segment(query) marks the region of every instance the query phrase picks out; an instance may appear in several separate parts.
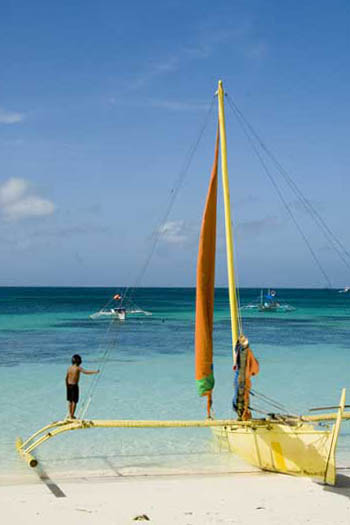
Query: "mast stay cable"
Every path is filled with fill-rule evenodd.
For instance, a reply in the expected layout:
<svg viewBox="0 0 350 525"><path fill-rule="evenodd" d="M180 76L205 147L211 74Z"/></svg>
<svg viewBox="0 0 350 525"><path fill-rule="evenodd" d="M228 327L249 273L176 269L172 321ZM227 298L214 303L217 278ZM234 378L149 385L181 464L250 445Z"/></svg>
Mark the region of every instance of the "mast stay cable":
<svg viewBox="0 0 350 525"><path fill-rule="evenodd" d="M115 323L112 318L109 322L108 328L99 346L99 351L104 347L98 366L100 373L93 376L88 389L87 394L82 404L78 413L78 419L83 419L85 416L88 410L92 400L98 384L102 376L111 349L116 347L117 339L118 341L119 331L117 331L116 335L108 341L110 335L113 327L117 327L120 325Z"/></svg>
<svg viewBox="0 0 350 525"><path fill-rule="evenodd" d="M213 98L199 132L195 140L189 150L183 164L177 179L170 192L170 196L168 204L164 213L161 219L158 223L152 234L152 238L153 238L150 250L147 256L134 285L126 290L124 295L127 300L131 300L135 293L136 288L140 285L153 256L158 243L163 234L162 227L166 222L171 212L179 192L187 175L194 156L197 150L204 133L207 127L214 105L215 98Z"/></svg>
<svg viewBox="0 0 350 525"><path fill-rule="evenodd" d="M291 209L275 179L271 173L261 153L257 147L252 136L249 133L249 129L239 113L236 111L235 107L231 102L231 97L228 97L229 104L240 126L261 164L265 173L269 179L289 215L308 249L313 259L323 276L329 288L333 287L332 286L330 279L327 274L304 232Z"/></svg>
<svg viewBox="0 0 350 525"><path fill-rule="evenodd" d="M272 152L266 145L240 110L230 96L229 101L232 105L237 113L250 131L259 144L261 148L274 164L279 172L293 192L296 194L300 201L322 231L325 237L332 246L347 267L350 269L350 252L346 249L344 245L330 228L322 217L312 204L304 195L301 190Z"/></svg>

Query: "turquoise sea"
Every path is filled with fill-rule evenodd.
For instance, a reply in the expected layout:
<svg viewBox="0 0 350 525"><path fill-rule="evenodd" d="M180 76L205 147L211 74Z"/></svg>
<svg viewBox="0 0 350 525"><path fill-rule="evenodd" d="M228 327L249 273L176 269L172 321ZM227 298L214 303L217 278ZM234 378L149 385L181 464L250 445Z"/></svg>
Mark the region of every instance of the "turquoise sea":
<svg viewBox="0 0 350 525"><path fill-rule="evenodd" d="M2 404L0 414L0 459L2 476L34 476L15 451L15 436L26 437L49 422L63 418L67 414L64 379L72 354L81 353L85 368L104 368L99 376L81 376L81 407L93 392L86 417L116 419L178 419L205 418L205 401L197 396L194 378L194 314L195 290L187 288L141 288L136 290L135 302L143 309L153 313L150 317L135 313L125 321L91 320L89 315L99 310L117 290L105 288L0 288L0 379ZM295 307L295 311L278 313L243 310L245 332L260 363L261 372L254 380L253 388L285 405L290 412L304 413L311 407L337 405L342 387L350 387L350 294L341 294L334 290L278 289L278 298ZM48 473L70 473L90 471L116 475L158 472L217 471L232 471L246 468L234 459L214 451L209 429L94 429L67 433L52 439L39 448L37 454ZM232 358L228 296L226 289L217 289L215 303L215 376L214 405L216 417L232 418ZM338 451L338 465L350 468L350 423L344 421ZM257 299L260 289L242 289L240 293L242 306ZM267 411L272 410L254 398L252 405Z"/></svg>

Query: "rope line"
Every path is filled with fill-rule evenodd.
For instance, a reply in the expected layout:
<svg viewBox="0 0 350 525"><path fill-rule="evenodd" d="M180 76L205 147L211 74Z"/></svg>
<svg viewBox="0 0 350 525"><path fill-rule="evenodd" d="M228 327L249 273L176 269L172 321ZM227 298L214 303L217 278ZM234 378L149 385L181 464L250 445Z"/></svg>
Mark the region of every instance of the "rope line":
<svg viewBox="0 0 350 525"><path fill-rule="evenodd" d="M153 239L150 251L144 263L133 287L126 289L125 296L129 300L133 297L135 290L139 285L143 278L151 261L159 240L163 233L161 228L166 222L171 212L179 192L187 175L194 156L197 150L204 133L206 129L214 106L215 98L213 98L206 115L205 119L200 128L200 131L190 149L188 152L178 177L173 187L170 192L170 197L168 205L162 218L153 231L152 236Z"/></svg>
<svg viewBox="0 0 350 525"><path fill-rule="evenodd" d="M350 259L350 254L344 245L336 235L329 227L325 221L309 200L304 196L301 190L295 182L290 176L287 171L276 158L272 152L265 144L249 122L242 113L231 98L231 102L237 112L259 144L262 149L275 165L281 175L292 190L298 196L306 211L308 211L321 230L326 239L332 246L347 267L350 268L350 263L346 258L346 257Z"/></svg>
<svg viewBox="0 0 350 525"><path fill-rule="evenodd" d="M258 392L255 390L251 389L250 392L253 396L260 400L260 402L265 403L265 404L283 412L292 415L296 416L296 414L291 410L287 407L278 401L275 400L269 397L262 393Z"/></svg>
<svg viewBox="0 0 350 525"><path fill-rule="evenodd" d="M286 415L273 412L268 412L260 407L257 407L249 406L249 409L252 411L263 414L263 415L271 417L276 420L280 420L283 423L287 421L292 417L293 419L294 417L299 419L299 416L293 416L292 414Z"/></svg>
<svg viewBox="0 0 350 525"><path fill-rule="evenodd" d="M333 287L327 274L319 260L309 241L294 215L282 192L267 166L263 158L247 129L247 126L231 102L231 98L228 98L229 104L241 127L250 144L261 164L266 174L273 186L276 192L288 213L309 251L315 263L319 269L328 285L329 288Z"/></svg>
<svg viewBox="0 0 350 525"><path fill-rule="evenodd" d="M100 373L93 376L92 380L89 387L86 395L78 413L78 419L83 419L86 415L96 390L98 384L101 379L106 365L109 354L112 348L115 348L118 339L119 333L116 333L114 337L110 341L106 341L111 334L112 326L119 327L119 323L115 323L113 318L109 323L108 328L99 346L99 350L101 350L105 344L105 348L99 361L98 362L98 366Z"/></svg>

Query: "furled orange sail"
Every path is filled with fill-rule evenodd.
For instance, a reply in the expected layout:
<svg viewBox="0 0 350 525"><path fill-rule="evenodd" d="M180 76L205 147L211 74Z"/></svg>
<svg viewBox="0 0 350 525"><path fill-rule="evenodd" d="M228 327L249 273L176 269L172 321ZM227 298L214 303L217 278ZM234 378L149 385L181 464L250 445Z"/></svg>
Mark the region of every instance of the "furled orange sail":
<svg viewBox="0 0 350 525"><path fill-rule="evenodd" d="M214 385L213 364L213 344L212 340L213 324L214 302L215 262L216 238L216 218L217 196L217 182L219 139L219 133L217 133L215 155L202 223L199 246L197 265L196 306L195 347L195 375L198 391L201 396L208 396L208 416L210 416L211 398Z"/></svg>

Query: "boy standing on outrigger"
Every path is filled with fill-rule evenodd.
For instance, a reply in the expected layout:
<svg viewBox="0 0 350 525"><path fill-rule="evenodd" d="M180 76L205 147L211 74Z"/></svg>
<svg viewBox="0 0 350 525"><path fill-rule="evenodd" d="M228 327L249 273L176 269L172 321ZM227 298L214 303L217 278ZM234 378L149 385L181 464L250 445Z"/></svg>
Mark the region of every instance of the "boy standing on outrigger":
<svg viewBox="0 0 350 525"><path fill-rule="evenodd" d="M67 397L69 413L69 417L72 419L75 419L75 412L76 406L79 400L79 387L78 385L80 377L80 373L87 374L87 375L96 374L100 372L100 370L86 370L81 367L82 359L80 355L76 354L72 356L72 365L68 368L66 376Z"/></svg>

